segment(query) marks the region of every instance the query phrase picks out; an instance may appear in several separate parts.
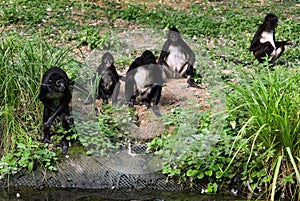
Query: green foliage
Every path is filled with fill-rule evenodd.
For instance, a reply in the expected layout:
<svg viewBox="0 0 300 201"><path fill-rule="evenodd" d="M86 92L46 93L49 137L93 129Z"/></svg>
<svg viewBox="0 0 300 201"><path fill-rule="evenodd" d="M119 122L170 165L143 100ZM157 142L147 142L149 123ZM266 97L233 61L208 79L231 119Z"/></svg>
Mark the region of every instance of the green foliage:
<svg viewBox="0 0 300 201"><path fill-rule="evenodd" d="M0 163L0 174L12 173L22 168L31 170L39 163L50 169L55 169L51 164L57 160L55 154L37 143L41 132L41 105L37 99L42 74L52 65L62 66L71 78L75 78L79 67L78 63L74 62L72 48L78 46L87 45L90 50L96 48L119 50L123 46L118 43L117 36L113 34L116 29L118 33L134 26L151 28L160 31L176 25L185 37L194 38L195 43L201 43L206 56L195 59L202 64L205 57L205 69L200 69L204 76L204 81L215 87L222 78L238 84L228 86L228 109L230 113L225 119L225 124L218 134L211 127L213 116L208 112L199 112L195 117L195 110L174 109L164 121L169 131L150 142L152 149L164 157L165 165L161 171L170 176L179 176L183 180L203 180L208 181L207 191L213 193L220 190L223 184L227 184L240 175L245 187L251 187L254 193L262 194L267 192L270 198L282 193L292 199L299 200L299 128L299 73L279 65L274 71L247 72L243 74L235 73L223 75L219 71L226 69L241 70L237 66L219 59L218 55L226 55L242 61L251 61L253 57L248 51L250 41L259 24L263 21L266 11L271 11L279 16L279 25L276 31L278 40L292 39L295 44L300 44L300 26L298 18L300 11L297 1L263 1L221 1L194 3L186 2L186 8L171 8L151 1L150 6L143 4L116 3L109 1L79 1L58 0L54 1L34 1L17 0L0 2L0 23L2 28L0 46L0 146L2 159ZM79 127L86 135L79 133L67 138L78 139L89 148L88 154L104 154L111 149L117 149L126 139L127 125L133 122L131 113L122 111L123 115L114 115L120 113L119 109L105 108L97 120L83 120ZM280 59L286 67L299 67L299 46L292 49L288 48ZM129 65L131 60L125 57L115 61ZM256 71L262 67L254 62L251 67ZM193 116L193 121L181 122Z"/></svg>
<svg viewBox="0 0 300 201"><path fill-rule="evenodd" d="M99 29L95 27L91 27L89 26L84 28L82 29L84 30L80 31L78 38L79 36L80 44L78 45L87 45L91 50L97 48L99 48L107 50L116 50L119 46L117 39L117 38L112 36L111 33L107 32L106 32L103 34L101 34Z"/></svg>
<svg viewBox="0 0 300 201"><path fill-rule="evenodd" d="M12 1L2 1L0 5L2 13L1 12L2 21L4 21L6 25L7 24L16 23L14 24L20 23L33 24L37 23L41 23L43 19L45 19L47 15L47 5L48 7L47 1L41 1L43 2L34 1L18 0L13 3L10 2ZM28 10L30 7L31 11L29 13Z"/></svg>
<svg viewBox="0 0 300 201"><path fill-rule="evenodd" d="M162 173L172 177L179 176L182 181L188 180L195 184L200 180L209 181L207 188L207 192L212 193L216 193L219 186L229 185L236 175L242 172L241 169L243 163L246 159L240 152L239 157L239 161L233 164L231 162L235 151L239 149L245 153L247 150L243 139L239 137L234 137L236 132L229 122L230 118L228 116L225 125L225 127L220 130L220 133L215 134L210 130L214 130L210 126L211 114L204 112L195 114L193 109L189 110L184 110L177 108L172 111L170 116L166 119L165 123L167 127L172 127L173 133L166 133L161 137L154 138L150 143L151 150L156 150L155 154L161 155L164 163ZM186 121L182 121L184 118Z"/></svg>
<svg viewBox="0 0 300 201"><path fill-rule="evenodd" d="M77 118L76 129L78 133L78 138L81 143L87 150L87 154L100 155L105 155L109 152L118 150L122 145L126 143L126 137L130 132L128 129L128 125L132 124L134 120L132 117L132 112L126 108L122 108L109 105L101 105L103 111L98 115L97 120L93 118L89 119L79 114L74 114Z"/></svg>
<svg viewBox="0 0 300 201"><path fill-rule="evenodd" d="M297 147L298 134L300 130L299 123L299 114L294 111L299 111L300 95L299 87L294 83L299 83L300 75L299 73L279 68L273 72L267 71L250 74L251 79L244 79L240 81L240 85L229 85L237 91L233 95L229 95L231 103L248 112L248 117L254 117L249 128L252 132L257 130L262 127L264 127L256 138L266 147L273 147L280 151L283 144L286 147L290 147L293 153L299 154L299 147Z"/></svg>
<svg viewBox="0 0 300 201"><path fill-rule="evenodd" d="M20 169L26 169L30 172L39 165L47 169L53 171L57 168L53 166L54 162L58 159L55 153L49 150L46 145L41 146L38 142L32 141L29 137L26 143L17 143L16 149L10 150L6 155L1 158L0 163L0 176L8 174L13 174L17 173Z"/></svg>

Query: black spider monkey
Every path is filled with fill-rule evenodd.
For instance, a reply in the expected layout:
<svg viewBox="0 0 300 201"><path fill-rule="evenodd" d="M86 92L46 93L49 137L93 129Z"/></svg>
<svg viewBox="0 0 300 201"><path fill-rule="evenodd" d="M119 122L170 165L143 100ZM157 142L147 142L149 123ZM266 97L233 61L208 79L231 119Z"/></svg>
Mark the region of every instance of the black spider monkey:
<svg viewBox="0 0 300 201"><path fill-rule="evenodd" d="M47 143L51 142L50 128L53 122L57 116L60 116L62 120L62 126L66 131L70 132L70 125L73 124L73 118L70 114L70 110L69 103L71 100L72 96L70 88L72 84L67 75L61 68L57 67L52 67L47 70L43 76L39 96L40 101L44 104L43 121L43 127L44 137L41 143ZM69 145L65 135L59 145L60 145L62 149L62 153L65 154L68 152Z"/></svg>
<svg viewBox="0 0 300 201"><path fill-rule="evenodd" d="M295 45L290 41L276 41L275 38L275 28L277 27L278 23L278 17L274 14L267 14L263 23L263 24L259 25L259 26L254 36L250 46L250 51L252 51L254 55L254 56L259 62L263 62L264 61L266 56L267 56L271 57L270 62L272 64L281 56L285 49L285 45Z"/></svg>
<svg viewBox="0 0 300 201"><path fill-rule="evenodd" d="M96 73L93 79L93 82L95 82L96 76L100 77L99 84L97 88L97 94L96 99L100 99L100 97L103 101L103 103L107 104L110 97L112 98L112 104L116 104L119 93L120 88L120 84L119 80L123 77L118 74L114 65L114 57L108 52L106 52L102 57L101 62L96 71ZM85 103L85 104L89 104L92 102L91 101Z"/></svg>
<svg viewBox="0 0 300 201"><path fill-rule="evenodd" d="M191 49L185 42L181 37L179 32L177 28L174 27L169 30L168 34L168 38L166 42L164 43L158 62L159 65L163 65L167 67L172 73L173 71L173 77L177 78L180 77L187 77L187 82L189 86L197 88L201 88L194 82L193 75L194 67L193 67L195 60L195 55Z"/></svg>
<svg viewBox="0 0 300 201"><path fill-rule="evenodd" d="M133 105L141 103L145 105L148 109L151 108L151 101L153 101L152 109L156 116L161 116L158 106L159 101L161 97L161 94L163 82L163 73L161 68L157 64L156 59L154 55L151 51L147 50L142 53L141 57L137 57L131 65L126 73L125 90L125 99L131 108Z"/></svg>

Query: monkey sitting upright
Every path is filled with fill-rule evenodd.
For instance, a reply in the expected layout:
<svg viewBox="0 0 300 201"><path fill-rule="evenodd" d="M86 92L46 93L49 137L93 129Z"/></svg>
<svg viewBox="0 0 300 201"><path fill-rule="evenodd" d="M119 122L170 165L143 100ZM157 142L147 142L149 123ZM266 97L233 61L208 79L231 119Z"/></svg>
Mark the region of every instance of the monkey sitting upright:
<svg viewBox="0 0 300 201"><path fill-rule="evenodd" d="M168 34L168 38L166 42L164 43L158 62L159 65L164 65L169 71L173 72L173 76L174 78L183 77L187 77L187 82L189 86L197 88L201 88L194 81L193 77L194 67L193 67L195 60L195 55L191 49L184 41L181 37L179 32L177 28L174 27L169 30Z"/></svg>
<svg viewBox="0 0 300 201"><path fill-rule="evenodd" d="M275 28L277 27L278 23L278 17L274 14L267 14L263 23L258 28L252 40L250 47L250 51L252 51L255 57L259 62L263 62L264 61L266 56L272 57L271 58L269 62L273 64L283 53L285 49L285 45L295 45L290 41L276 41L275 38Z"/></svg>
<svg viewBox="0 0 300 201"><path fill-rule="evenodd" d="M71 84L69 79L67 75L61 68L57 67L52 67L47 70L43 76L39 96L40 101L44 104L43 121L43 127L44 137L42 141L43 143L47 143L51 142L50 128L53 122L57 116L60 116L62 120L62 125L65 130L68 131L70 130L70 126L73 122L73 118L70 114L70 110L69 103L71 101L72 95L70 89ZM69 148L68 142L65 135L60 143L62 149L62 153L65 154L68 152L68 146Z"/></svg>

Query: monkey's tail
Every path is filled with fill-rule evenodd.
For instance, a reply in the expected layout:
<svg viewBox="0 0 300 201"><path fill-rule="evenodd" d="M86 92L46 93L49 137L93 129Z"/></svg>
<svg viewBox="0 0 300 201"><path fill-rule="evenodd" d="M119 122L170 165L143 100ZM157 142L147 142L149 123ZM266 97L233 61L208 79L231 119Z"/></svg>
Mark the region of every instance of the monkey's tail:
<svg viewBox="0 0 300 201"><path fill-rule="evenodd" d="M227 62L232 62L238 65L248 66L253 64L253 62L245 62L231 58L227 57L223 55L218 55L218 57L226 61Z"/></svg>

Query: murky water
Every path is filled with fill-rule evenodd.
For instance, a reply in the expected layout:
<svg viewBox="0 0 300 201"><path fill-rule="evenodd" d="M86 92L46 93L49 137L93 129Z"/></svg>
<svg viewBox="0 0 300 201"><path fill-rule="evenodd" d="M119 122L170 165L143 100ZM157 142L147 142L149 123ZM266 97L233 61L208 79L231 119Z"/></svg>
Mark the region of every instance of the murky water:
<svg viewBox="0 0 300 201"><path fill-rule="evenodd" d="M227 200L243 200L240 198L238 198L231 195L213 195L201 194L198 192L170 192L155 190L143 190L139 191L135 190L94 190L72 189L42 189L37 189L26 187L18 187L20 188L0 189L0 200L3 201L115 201L119 200L128 201L214 201L218 200L222 201Z"/></svg>

